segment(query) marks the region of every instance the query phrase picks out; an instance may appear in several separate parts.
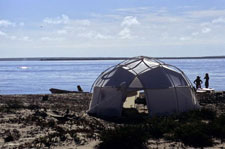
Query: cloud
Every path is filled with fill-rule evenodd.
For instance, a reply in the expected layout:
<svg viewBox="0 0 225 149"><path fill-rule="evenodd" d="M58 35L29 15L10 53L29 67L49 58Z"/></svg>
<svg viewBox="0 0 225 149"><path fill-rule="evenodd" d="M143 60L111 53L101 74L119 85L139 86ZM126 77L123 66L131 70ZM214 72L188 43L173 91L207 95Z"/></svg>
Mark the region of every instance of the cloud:
<svg viewBox="0 0 225 149"><path fill-rule="evenodd" d="M212 24L209 22L204 22L199 25L204 26L208 26Z"/></svg>
<svg viewBox="0 0 225 149"><path fill-rule="evenodd" d="M225 18L219 17L219 18L212 20L212 22L213 24L218 23L225 23Z"/></svg>
<svg viewBox="0 0 225 149"><path fill-rule="evenodd" d="M190 35L195 36L199 35L199 32L194 32Z"/></svg>
<svg viewBox="0 0 225 149"><path fill-rule="evenodd" d="M85 19L81 20L73 20L72 22L75 24L77 24L85 26L89 26L91 23L89 20Z"/></svg>
<svg viewBox="0 0 225 149"><path fill-rule="evenodd" d="M162 39L164 40L168 38L169 36L167 32L165 32L161 34Z"/></svg>
<svg viewBox="0 0 225 149"><path fill-rule="evenodd" d="M57 34L67 34L67 30L57 30Z"/></svg>
<svg viewBox="0 0 225 149"><path fill-rule="evenodd" d="M23 48L23 43L26 45L32 44L31 48L34 47L43 47L40 49L60 49L74 49L78 51L83 48L88 49L91 47L95 47L104 49L102 53L106 52L104 47L109 47L108 49L118 48L131 49L130 47L138 49L157 49L164 48L169 50L179 46L184 49L189 46L196 47L196 49L200 46L204 45L208 46L209 45L223 48L225 35L225 31L223 28L223 24L216 24L219 23L224 23L224 16L219 16L222 12L215 11L214 15L207 17L207 14L211 11L200 11L199 17L193 18L192 14L199 12L197 11L192 11L192 13L184 11L178 13L165 9L157 9L147 10L146 8L140 9L139 7L138 13L126 13L129 11L135 11L135 9L131 10L122 9L112 13L113 14L99 14L98 17L89 15L88 19L84 18L78 19L71 16L63 15L53 17L43 18L41 22L25 22L27 26L21 28L24 24L20 22L16 22L16 28L0 28L0 37L7 40L0 41L13 49L16 42L11 40L16 40ZM34 42L24 42L30 40L35 41L32 39L39 39ZM40 24L46 27L40 28Z"/></svg>
<svg viewBox="0 0 225 149"><path fill-rule="evenodd" d="M196 10L198 11L194 11L184 12L189 16L195 18L206 18L213 17L224 16L225 14L225 10Z"/></svg>
<svg viewBox="0 0 225 149"><path fill-rule="evenodd" d="M138 7L134 8L120 8L115 10L115 11L129 13L142 13L150 9L152 7Z"/></svg>
<svg viewBox="0 0 225 149"><path fill-rule="evenodd" d="M19 25L20 26L24 26L26 24L24 22L20 22Z"/></svg>
<svg viewBox="0 0 225 149"><path fill-rule="evenodd" d="M8 40L14 40L27 41L31 41L31 40L28 36L24 36L20 38L18 38L18 37L14 35L10 35L2 31L0 31L0 38L1 36Z"/></svg>
<svg viewBox="0 0 225 149"><path fill-rule="evenodd" d="M180 37L181 42L182 41L186 41L191 40L191 37L186 36L184 37Z"/></svg>
<svg viewBox="0 0 225 149"><path fill-rule="evenodd" d="M13 35L14 36L9 36L9 39L14 40L18 39L17 38L17 37Z"/></svg>
<svg viewBox="0 0 225 149"><path fill-rule="evenodd" d="M211 29L206 27L201 30L203 34L204 33L208 33L212 30Z"/></svg>
<svg viewBox="0 0 225 149"><path fill-rule="evenodd" d="M91 39L111 39L112 37L108 35L103 35L103 34L92 31L88 31L90 32L80 33L79 32L78 37L86 38Z"/></svg>
<svg viewBox="0 0 225 149"><path fill-rule="evenodd" d="M121 39L131 39L132 38L131 33L129 28L125 28L118 33L120 34L118 34Z"/></svg>
<svg viewBox="0 0 225 149"><path fill-rule="evenodd" d="M26 36L24 36L19 40L26 41L31 41L30 37Z"/></svg>
<svg viewBox="0 0 225 149"><path fill-rule="evenodd" d="M46 37L41 37L40 40L43 41L63 41L64 39L65 38L60 38L54 37L44 36Z"/></svg>
<svg viewBox="0 0 225 149"><path fill-rule="evenodd" d="M7 20L0 20L0 27L5 27L14 26L12 27L16 26L15 23L11 22Z"/></svg>
<svg viewBox="0 0 225 149"><path fill-rule="evenodd" d="M46 41L51 40L51 38L49 37L41 37L41 40Z"/></svg>
<svg viewBox="0 0 225 149"><path fill-rule="evenodd" d="M5 32L1 31L0 32L0 36L7 36L7 34Z"/></svg>
<svg viewBox="0 0 225 149"><path fill-rule="evenodd" d="M100 34L102 33L97 33L95 37L97 39L108 39L113 38L111 36Z"/></svg>
<svg viewBox="0 0 225 149"><path fill-rule="evenodd" d="M125 26L138 25L140 24L136 17L130 16L126 16L125 18L124 16L123 22L122 20L121 26Z"/></svg>
<svg viewBox="0 0 225 149"><path fill-rule="evenodd" d="M53 18L45 18L43 21L44 23L49 24L68 24L70 20L68 16L63 14L64 15L59 16L61 17Z"/></svg>
<svg viewBox="0 0 225 149"><path fill-rule="evenodd" d="M83 32L85 33L80 33L79 32L78 37L88 38L92 39L90 38L94 38L94 33L92 32Z"/></svg>

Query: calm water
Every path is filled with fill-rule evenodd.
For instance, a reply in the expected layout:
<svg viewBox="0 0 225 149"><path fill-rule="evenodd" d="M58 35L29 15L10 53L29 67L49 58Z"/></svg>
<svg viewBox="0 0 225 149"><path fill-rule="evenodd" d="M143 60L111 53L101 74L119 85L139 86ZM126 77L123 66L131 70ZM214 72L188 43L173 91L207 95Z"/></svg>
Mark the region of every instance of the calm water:
<svg viewBox="0 0 225 149"><path fill-rule="evenodd" d="M0 61L0 94L29 94L50 93L48 88L58 88L68 90L76 90L76 86L79 85L86 91L90 91L92 84L95 80L99 74L107 68L120 62L121 61ZM204 80L204 75L207 71L210 76L210 87L219 90L225 90L225 59L185 59L181 60L162 60L165 62L176 66L185 72L189 79L193 82L197 75L201 76L201 79Z"/></svg>

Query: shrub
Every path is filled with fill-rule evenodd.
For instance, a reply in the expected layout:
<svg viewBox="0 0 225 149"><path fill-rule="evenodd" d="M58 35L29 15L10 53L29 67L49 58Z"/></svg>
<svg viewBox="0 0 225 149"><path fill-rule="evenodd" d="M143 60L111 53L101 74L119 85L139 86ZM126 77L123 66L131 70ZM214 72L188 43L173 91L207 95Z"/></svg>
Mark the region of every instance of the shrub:
<svg viewBox="0 0 225 149"><path fill-rule="evenodd" d="M217 118L208 124L208 128L209 134L217 138L221 138L219 139L224 140L225 138L225 114L223 114L221 115Z"/></svg>
<svg viewBox="0 0 225 149"><path fill-rule="evenodd" d="M109 148L107 149L122 148L128 148L132 149L137 148L145 148L145 143L146 143L148 139L148 134L145 132L147 132L143 126L139 125L128 125L124 126L116 126L115 129L108 129L100 133L100 139L102 142L99 146L100 149Z"/></svg>
<svg viewBox="0 0 225 149"><path fill-rule="evenodd" d="M195 110L183 113L179 116L178 117L180 121L185 122L190 122L202 120L212 120L216 118L216 112L212 110L204 108L200 109L202 110Z"/></svg>
<svg viewBox="0 0 225 149"><path fill-rule="evenodd" d="M37 110L41 108L39 105L35 104L31 104L26 107L26 108L30 110Z"/></svg>
<svg viewBox="0 0 225 149"><path fill-rule="evenodd" d="M151 118L149 122L147 124L148 129L150 136L157 139L163 137L164 134L166 133L170 133L177 127L178 123L179 122L177 122L173 119L169 117L154 117L152 118Z"/></svg>
<svg viewBox="0 0 225 149"><path fill-rule="evenodd" d="M24 108L24 105L22 101L18 100L8 100L5 102L6 106L5 108L7 108L7 111L5 112L10 112L14 110L18 110L19 109Z"/></svg>
<svg viewBox="0 0 225 149"><path fill-rule="evenodd" d="M200 122L197 123L195 122L191 123L182 124L177 128L175 129L174 134L174 139L181 141L186 145L196 147L212 146L213 144L212 138L207 134L207 124Z"/></svg>
<svg viewBox="0 0 225 149"><path fill-rule="evenodd" d="M4 137L4 141L7 142L14 141L19 139L21 135L19 131L16 129L12 129L14 130L6 130L4 134L5 136Z"/></svg>

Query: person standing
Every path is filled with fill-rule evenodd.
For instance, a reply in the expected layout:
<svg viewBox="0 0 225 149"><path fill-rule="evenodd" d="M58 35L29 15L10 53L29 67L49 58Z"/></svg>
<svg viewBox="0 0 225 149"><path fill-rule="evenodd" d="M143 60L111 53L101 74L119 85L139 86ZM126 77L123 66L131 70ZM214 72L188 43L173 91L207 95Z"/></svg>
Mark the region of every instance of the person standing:
<svg viewBox="0 0 225 149"><path fill-rule="evenodd" d="M208 73L206 73L204 78L205 80L205 88L208 88L209 86L209 77Z"/></svg>
<svg viewBox="0 0 225 149"><path fill-rule="evenodd" d="M83 90L80 85L77 85L78 92L83 92Z"/></svg>
<svg viewBox="0 0 225 149"><path fill-rule="evenodd" d="M197 77L194 82L195 85L196 83L196 89L201 88L202 80L201 81L200 76L197 76Z"/></svg>

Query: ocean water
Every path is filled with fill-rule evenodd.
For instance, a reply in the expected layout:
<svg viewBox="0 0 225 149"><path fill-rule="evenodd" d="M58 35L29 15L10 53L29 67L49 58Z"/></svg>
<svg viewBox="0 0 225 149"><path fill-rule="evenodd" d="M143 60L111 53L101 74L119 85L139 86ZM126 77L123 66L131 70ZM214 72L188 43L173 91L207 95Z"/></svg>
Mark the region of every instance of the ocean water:
<svg viewBox="0 0 225 149"><path fill-rule="evenodd" d="M76 86L80 84L84 91L90 91L92 84L101 72L111 66L115 65L122 61L116 60L95 61L97 60L93 61L0 61L0 94L35 94L50 93L49 88L56 88L68 90L77 90ZM225 90L225 59L175 59L171 60L166 59L162 60L167 63L175 66L181 69L188 77L192 83L198 74L204 82L204 77L205 73L209 73L210 79L210 87L216 90Z"/></svg>

